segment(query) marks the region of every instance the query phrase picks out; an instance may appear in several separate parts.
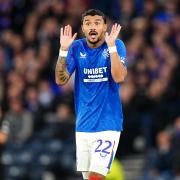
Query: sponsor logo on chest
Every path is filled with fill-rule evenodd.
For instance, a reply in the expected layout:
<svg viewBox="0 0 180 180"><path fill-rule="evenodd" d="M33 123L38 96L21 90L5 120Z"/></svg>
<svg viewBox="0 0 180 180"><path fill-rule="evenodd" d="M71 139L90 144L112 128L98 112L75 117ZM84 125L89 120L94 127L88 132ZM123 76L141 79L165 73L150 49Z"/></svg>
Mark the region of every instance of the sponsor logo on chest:
<svg viewBox="0 0 180 180"><path fill-rule="evenodd" d="M102 67L98 68L84 68L83 72L86 78L85 77L84 82L101 82L108 81L107 71L107 67Z"/></svg>

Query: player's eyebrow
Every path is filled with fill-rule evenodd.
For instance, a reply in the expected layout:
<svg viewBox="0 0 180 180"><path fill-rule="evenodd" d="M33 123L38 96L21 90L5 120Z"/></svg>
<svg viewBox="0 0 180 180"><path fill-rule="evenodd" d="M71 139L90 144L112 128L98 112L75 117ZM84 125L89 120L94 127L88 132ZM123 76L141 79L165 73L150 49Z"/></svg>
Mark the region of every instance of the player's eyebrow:
<svg viewBox="0 0 180 180"><path fill-rule="evenodd" d="M102 19L95 19L95 21L102 21Z"/></svg>
<svg viewBox="0 0 180 180"><path fill-rule="evenodd" d="M84 22L89 22L91 20L85 19ZM99 19L95 19L95 21L99 21L99 22L103 20Z"/></svg>

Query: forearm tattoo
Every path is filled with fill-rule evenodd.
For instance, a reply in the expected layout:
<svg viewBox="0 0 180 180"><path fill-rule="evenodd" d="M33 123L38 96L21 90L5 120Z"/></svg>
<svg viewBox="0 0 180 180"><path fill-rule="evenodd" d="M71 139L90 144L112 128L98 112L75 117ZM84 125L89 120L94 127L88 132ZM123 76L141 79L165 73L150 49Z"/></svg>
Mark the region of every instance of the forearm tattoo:
<svg viewBox="0 0 180 180"><path fill-rule="evenodd" d="M59 83L64 84L68 81L69 77L69 75L66 69L66 58L64 57L59 57L56 65L55 72L56 79Z"/></svg>

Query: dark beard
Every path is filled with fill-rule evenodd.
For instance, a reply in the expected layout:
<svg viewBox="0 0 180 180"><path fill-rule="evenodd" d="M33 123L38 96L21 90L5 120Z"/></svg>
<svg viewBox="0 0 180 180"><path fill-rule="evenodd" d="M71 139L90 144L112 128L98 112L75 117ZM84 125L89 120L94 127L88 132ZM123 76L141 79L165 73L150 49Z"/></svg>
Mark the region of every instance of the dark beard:
<svg viewBox="0 0 180 180"><path fill-rule="evenodd" d="M98 37L97 41L93 42L91 42L87 37L87 41L89 42L89 44L95 45L100 41L101 41L103 35L103 31L99 37Z"/></svg>
<svg viewBox="0 0 180 180"><path fill-rule="evenodd" d="M87 40L89 43L94 45L98 43L101 39L99 37L96 42L95 40L94 42L93 42L88 39Z"/></svg>

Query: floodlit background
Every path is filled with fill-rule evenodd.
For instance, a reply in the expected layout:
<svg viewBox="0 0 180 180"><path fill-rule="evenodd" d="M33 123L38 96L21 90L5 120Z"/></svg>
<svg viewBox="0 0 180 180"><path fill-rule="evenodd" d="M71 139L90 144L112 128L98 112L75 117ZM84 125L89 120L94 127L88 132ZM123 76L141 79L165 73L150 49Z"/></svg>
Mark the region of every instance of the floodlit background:
<svg viewBox="0 0 180 180"><path fill-rule="evenodd" d="M54 82L54 71L59 49L59 33L60 27L69 24L73 26L73 32L78 32L78 38L83 37L81 30L81 14L90 7L102 10L107 15L109 27L116 21L123 26L119 37L124 41L127 48L128 75L120 90L124 112L124 129L111 173L106 180L156 180L160 179L164 180L179 179L180 175L180 59L178 55L180 46L180 29L179 4L178 0L51 0L0 0L0 180L78 180L82 178L75 170L75 151L74 130L75 120L73 96L73 76L67 85L59 88Z"/></svg>

